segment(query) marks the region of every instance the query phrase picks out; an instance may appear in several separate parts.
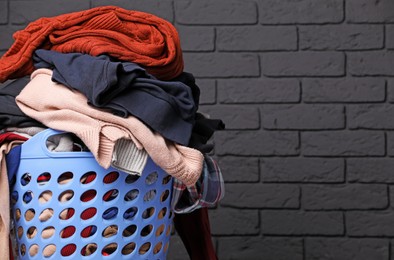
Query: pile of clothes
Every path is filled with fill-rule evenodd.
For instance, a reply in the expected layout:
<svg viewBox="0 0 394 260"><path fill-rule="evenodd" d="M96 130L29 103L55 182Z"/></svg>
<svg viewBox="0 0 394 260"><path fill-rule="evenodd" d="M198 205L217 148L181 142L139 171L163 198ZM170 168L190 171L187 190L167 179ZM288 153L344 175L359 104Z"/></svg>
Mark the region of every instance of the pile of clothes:
<svg viewBox="0 0 394 260"><path fill-rule="evenodd" d="M105 6L49 18L44 17L30 23L26 28L15 33L13 44L0 60L0 82L8 82L0 91L0 159L1 165L0 188L3 194L9 194L7 171L12 167L5 158L10 151L41 131L50 128L73 134L82 141L77 150L83 146L91 152L99 164L105 168L113 167L134 175L140 175L149 157L159 166L174 178L172 208L175 213L174 222L175 228L182 239L191 259L217 259L211 238L207 207L216 205L224 195L223 178L217 163L208 155L213 149L213 144L208 142L215 131L225 129L221 119L211 119L198 111L200 91L192 74L184 71L181 46L177 31L171 23L148 13L127 10L114 6ZM9 198L3 197L0 208L0 259L12 258L8 241L10 226L9 209ZM52 151L75 151L76 143L66 135L59 140L53 140Z"/></svg>

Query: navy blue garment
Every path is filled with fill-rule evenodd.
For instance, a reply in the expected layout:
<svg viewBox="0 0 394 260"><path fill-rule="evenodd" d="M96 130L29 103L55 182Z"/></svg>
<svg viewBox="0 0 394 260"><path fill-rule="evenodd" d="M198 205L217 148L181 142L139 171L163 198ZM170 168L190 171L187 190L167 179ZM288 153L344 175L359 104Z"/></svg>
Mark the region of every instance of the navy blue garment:
<svg viewBox="0 0 394 260"><path fill-rule="evenodd" d="M115 115L125 117L133 115L166 138L183 145L187 145L190 138L198 105L195 101L191 87L180 81L162 81L149 74L135 63L115 61L104 55L96 57L79 53L62 53L46 50L37 50L33 57L36 68L48 68L53 70L52 80L79 91L85 95L91 105L100 108L110 108ZM190 74L185 74L181 78L194 85L194 77Z"/></svg>
<svg viewBox="0 0 394 260"><path fill-rule="evenodd" d="M27 84L30 80L29 77L22 77L24 78L19 78L0 88L0 130L9 127L18 127L43 126L42 124L24 114L19 108L15 102L15 98Z"/></svg>

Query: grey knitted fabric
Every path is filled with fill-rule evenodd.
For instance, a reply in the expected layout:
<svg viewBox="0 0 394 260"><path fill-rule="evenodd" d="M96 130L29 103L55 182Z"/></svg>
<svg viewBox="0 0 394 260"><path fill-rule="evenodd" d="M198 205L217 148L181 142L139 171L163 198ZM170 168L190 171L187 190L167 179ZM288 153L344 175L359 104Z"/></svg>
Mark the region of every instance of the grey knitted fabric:
<svg viewBox="0 0 394 260"><path fill-rule="evenodd" d="M141 175L142 172L146 164L148 156L147 152L143 149L139 150L131 140L119 139L116 143L114 149L114 153L113 151L111 166L115 168L130 174L137 175Z"/></svg>

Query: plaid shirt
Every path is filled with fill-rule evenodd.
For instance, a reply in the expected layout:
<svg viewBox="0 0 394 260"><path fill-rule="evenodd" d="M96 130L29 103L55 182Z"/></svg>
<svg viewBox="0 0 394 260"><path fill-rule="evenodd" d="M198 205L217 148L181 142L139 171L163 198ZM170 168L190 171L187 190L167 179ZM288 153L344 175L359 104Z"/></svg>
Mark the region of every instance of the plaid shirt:
<svg viewBox="0 0 394 260"><path fill-rule="evenodd" d="M201 207L214 207L224 196L224 182L222 174L218 165L210 156L204 154L204 160L203 171L195 185L188 187L179 180L174 177L173 186L173 193L171 205L173 211L178 214L185 213L189 213Z"/></svg>

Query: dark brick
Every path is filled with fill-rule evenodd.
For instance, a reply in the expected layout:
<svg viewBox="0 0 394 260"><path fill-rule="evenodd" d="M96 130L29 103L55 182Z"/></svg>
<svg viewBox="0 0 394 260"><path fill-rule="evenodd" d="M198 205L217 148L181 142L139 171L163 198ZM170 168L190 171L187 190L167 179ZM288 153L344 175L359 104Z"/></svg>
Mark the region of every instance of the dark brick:
<svg viewBox="0 0 394 260"><path fill-rule="evenodd" d="M170 241L170 245L168 250L167 259L176 260L183 260L188 258L189 257L185 247L179 235L174 234L176 235L171 235Z"/></svg>
<svg viewBox="0 0 394 260"><path fill-rule="evenodd" d="M331 209L339 210L362 209L382 209L388 207L388 194L386 185L376 184L346 184L334 185L322 185L304 186L302 189L302 204L304 209L319 210L333 210Z"/></svg>
<svg viewBox="0 0 394 260"><path fill-rule="evenodd" d="M255 2L251 1L242 1L232 0L226 1L222 0L216 1L211 0L193 1L175 1L176 21L181 24L199 24L203 25L222 24L253 24L257 23L257 7Z"/></svg>
<svg viewBox="0 0 394 260"><path fill-rule="evenodd" d="M270 53L262 54L262 71L264 75L271 76L340 76L344 75L345 69L345 63L344 54L337 52L291 52L287 53Z"/></svg>
<svg viewBox="0 0 394 260"><path fill-rule="evenodd" d="M314 24L337 23L341 22L344 16L343 11L343 5L342 0L299 0L295 1L291 0L284 0L280 1L274 0L265 0L260 2L260 21L264 24Z"/></svg>
<svg viewBox="0 0 394 260"><path fill-rule="evenodd" d="M369 105L354 105L348 106L347 113L348 124L349 128L354 129L394 129L394 122L386 119L394 117L394 109L391 105L385 104L371 104Z"/></svg>
<svg viewBox="0 0 394 260"><path fill-rule="evenodd" d="M384 27L381 25L328 25L324 26L303 26L299 28L300 48L306 50L357 50L380 49L384 47Z"/></svg>
<svg viewBox="0 0 394 260"><path fill-rule="evenodd" d="M13 34L18 30L23 29L23 27L15 26L0 26L0 50L8 50L9 47L14 43ZM1 5L1 1L0 3Z"/></svg>
<svg viewBox="0 0 394 260"><path fill-rule="evenodd" d="M269 26L265 27L259 26L250 26L244 27L224 27L217 29L217 45L219 50L226 51L257 51L280 50L297 50L297 32L295 27L286 26Z"/></svg>
<svg viewBox="0 0 394 260"><path fill-rule="evenodd" d="M279 103L283 102L290 103L299 102L300 98L300 89L298 80L292 79L233 79L229 80L218 80L218 98L221 103Z"/></svg>
<svg viewBox="0 0 394 260"><path fill-rule="evenodd" d="M327 129L343 129L345 125L345 118L344 109L342 106L322 105L310 105L298 104L296 105L265 105L261 107L262 126L267 129L300 129L304 130Z"/></svg>
<svg viewBox="0 0 394 260"><path fill-rule="evenodd" d="M171 1L161 0L163 1L151 0L135 0L131 1L125 0L96 0L92 2L92 7L111 5L115 5L128 10L135 10L150 13L162 18L173 23L174 19L174 13L172 3Z"/></svg>
<svg viewBox="0 0 394 260"><path fill-rule="evenodd" d="M390 131L386 133L387 137L387 151L388 155L393 156L394 156L394 132Z"/></svg>
<svg viewBox="0 0 394 260"><path fill-rule="evenodd" d="M33 1L10 1L10 19L13 24L26 24L35 20L42 17L51 17L56 16L62 14L74 12L89 9L90 5L89 1L83 0L84 1L76 0L70 0L66 2L61 0L46 1L44 0L37 0ZM48 15L48 10L51 12Z"/></svg>
<svg viewBox="0 0 394 260"><path fill-rule="evenodd" d="M394 49L394 25L385 25L386 27L386 47L389 49Z"/></svg>
<svg viewBox="0 0 394 260"><path fill-rule="evenodd" d="M226 129L230 130L231 129L258 129L260 126L259 117L259 112L258 108L249 106L233 105L227 105L223 106L200 106L200 111L206 114L210 115L210 118L220 118L226 125Z"/></svg>
<svg viewBox="0 0 394 260"><path fill-rule="evenodd" d="M393 172L394 166L394 159L390 158L354 158L348 158L347 161L347 178L349 182L372 183L394 183L394 176Z"/></svg>
<svg viewBox="0 0 394 260"><path fill-rule="evenodd" d="M257 155L255 156L274 155L297 155L299 152L299 145L298 134L293 132L278 131L274 132L264 131L223 131L215 133L215 150L218 155L246 155L250 156Z"/></svg>
<svg viewBox="0 0 394 260"><path fill-rule="evenodd" d="M244 259L253 260L262 260L260 259L269 260L303 260L303 243L301 239L297 238L283 238L261 237L223 237L218 240L218 255L219 259L234 260Z"/></svg>
<svg viewBox="0 0 394 260"><path fill-rule="evenodd" d="M391 103L394 103L394 80L392 79L388 79L387 82L388 101Z"/></svg>
<svg viewBox="0 0 394 260"><path fill-rule="evenodd" d="M394 2L390 0L381 0L377 1L373 0L346 0L346 17L349 22L360 23L375 23L390 22L394 22L394 14L392 11L394 8Z"/></svg>
<svg viewBox="0 0 394 260"><path fill-rule="evenodd" d="M394 76L394 70L391 69L394 65L394 51L366 51L364 52L357 52L348 54L348 69L350 74L358 76Z"/></svg>
<svg viewBox="0 0 394 260"><path fill-rule="evenodd" d="M378 239L368 238L364 239L352 238L305 238L305 250L306 260L359 260L363 259L384 260L389 260L389 241L382 239Z"/></svg>
<svg viewBox="0 0 394 260"><path fill-rule="evenodd" d="M383 156L385 153L385 140L383 132L378 132L358 130L359 131L333 131L311 132L305 132L301 133L301 146L304 155L311 156Z"/></svg>
<svg viewBox="0 0 394 260"><path fill-rule="evenodd" d="M292 210L263 210L261 213L261 221L262 233L266 235L344 235L344 220L341 212L308 212Z"/></svg>
<svg viewBox="0 0 394 260"><path fill-rule="evenodd" d="M0 1L0 24L6 24L8 21L8 2L6 1ZM2 37L3 37L2 33L1 36Z"/></svg>
<svg viewBox="0 0 394 260"><path fill-rule="evenodd" d="M348 102L346 103L355 102L383 102L385 99L385 83L384 79L378 78L340 78L338 79L304 79L302 82L302 90L304 102Z"/></svg>
<svg viewBox="0 0 394 260"><path fill-rule="evenodd" d="M259 182L259 165L258 158L246 157L248 158L240 157L227 156L223 157L216 158L219 166L221 170L224 175L225 182Z"/></svg>
<svg viewBox="0 0 394 260"><path fill-rule="evenodd" d="M254 54L224 53L200 53L196 54L192 53L184 53L185 66L185 70L193 73L197 77L234 77L255 76L259 76L260 72L258 56Z"/></svg>
<svg viewBox="0 0 394 260"><path fill-rule="evenodd" d="M184 51L213 51L215 48L215 33L214 28L208 27L198 27L180 26L176 26L180 37L182 49Z"/></svg>
<svg viewBox="0 0 394 260"><path fill-rule="evenodd" d="M293 185L279 184L263 184L259 183L253 184L241 184L226 184L226 192L225 196L221 202L221 205L225 206L241 208L299 208L300 202L299 203L300 192L299 188Z"/></svg>
<svg viewBox="0 0 394 260"><path fill-rule="evenodd" d="M349 236L363 237L376 236L394 236L394 211L347 211L346 214L346 229Z"/></svg>
<svg viewBox="0 0 394 260"><path fill-rule="evenodd" d="M216 84L215 80L199 79L197 79L196 82L200 90L200 97L199 104L203 105L206 104L212 104L216 103Z"/></svg>
<svg viewBox="0 0 394 260"><path fill-rule="evenodd" d="M262 158L260 164L262 180L264 182L312 182L321 183L319 182L329 183L344 182L344 161L340 159L306 158Z"/></svg>
<svg viewBox="0 0 394 260"><path fill-rule="evenodd" d="M209 212L211 229L213 235L256 235L260 232L259 223L259 214L258 210L252 210L224 208L220 208Z"/></svg>

